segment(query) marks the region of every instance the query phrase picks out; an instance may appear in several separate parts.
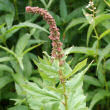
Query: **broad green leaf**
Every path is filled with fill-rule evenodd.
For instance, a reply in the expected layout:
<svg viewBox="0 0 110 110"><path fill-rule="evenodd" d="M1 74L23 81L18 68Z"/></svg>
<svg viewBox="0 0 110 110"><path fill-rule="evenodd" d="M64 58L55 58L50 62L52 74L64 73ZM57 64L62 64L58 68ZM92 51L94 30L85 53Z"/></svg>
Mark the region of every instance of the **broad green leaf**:
<svg viewBox="0 0 110 110"><path fill-rule="evenodd" d="M23 55L22 54L27 45L30 38L30 34L24 34L23 37L22 35L20 39L19 37L19 39L16 46L15 52L17 56Z"/></svg>
<svg viewBox="0 0 110 110"><path fill-rule="evenodd" d="M102 89L103 90L99 90L93 97L92 101L91 101L89 109L92 110L92 109L96 103L105 98L106 97L110 96L110 93L109 92Z"/></svg>
<svg viewBox="0 0 110 110"><path fill-rule="evenodd" d="M61 97L57 94L51 91L45 90L47 89L42 89L40 88L34 83L27 82L27 84L23 85L24 90L26 91L27 99L28 102L32 110L33 109L34 110L39 109L40 110L40 108L45 108L45 110L47 110L50 108L46 107L51 104L52 107L54 103L55 105L57 103L58 105L61 99Z"/></svg>
<svg viewBox="0 0 110 110"><path fill-rule="evenodd" d="M33 60L36 65L38 66L38 70L40 74L44 81L52 82L50 83L55 85L59 80L59 76L58 74L59 68L59 64L56 62L53 63L53 65L50 59L51 58L47 59L45 56L44 59L39 58L39 62L35 61L36 60Z"/></svg>
<svg viewBox="0 0 110 110"><path fill-rule="evenodd" d="M83 85L84 74L85 74L91 65L93 63L90 63L86 69L85 69L81 72L77 74L72 78L68 81L67 81L66 85L66 89L68 94L68 109L71 110L88 110L88 108L86 106L86 97L84 95L82 87Z"/></svg>
<svg viewBox="0 0 110 110"><path fill-rule="evenodd" d="M72 71L72 72L67 75L66 78L69 78L70 77L77 72L83 68L87 63L87 59L84 60L76 65Z"/></svg>
<svg viewBox="0 0 110 110"><path fill-rule="evenodd" d="M24 50L27 45L30 38L30 35L29 34L25 34L24 36L20 38L16 46L16 49L15 50L18 61L21 68L24 69L23 60L23 56L30 51L39 46L44 43L41 43L39 44L26 49L27 50ZM24 41L25 41L25 42L24 43Z"/></svg>
<svg viewBox="0 0 110 110"><path fill-rule="evenodd" d="M40 74L44 80L49 80L55 83L57 82L58 78L58 68L53 67L53 66L40 63L37 64Z"/></svg>
<svg viewBox="0 0 110 110"><path fill-rule="evenodd" d="M67 9L66 5L65 0L60 0L60 14L63 19L67 16Z"/></svg>
<svg viewBox="0 0 110 110"><path fill-rule="evenodd" d="M91 76L85 75L84 79L84 83L85 82L88 84L93 85L97 87L101 87L102 86L100 82L95 78Z"/></svg>
<svg viewBox="0 0 110 110"><path fill-rule="evenodd" d="M4 77L0 77L0 89L1 89L9 83L13 81L13 79L9 76L2 76Z"/></svg>

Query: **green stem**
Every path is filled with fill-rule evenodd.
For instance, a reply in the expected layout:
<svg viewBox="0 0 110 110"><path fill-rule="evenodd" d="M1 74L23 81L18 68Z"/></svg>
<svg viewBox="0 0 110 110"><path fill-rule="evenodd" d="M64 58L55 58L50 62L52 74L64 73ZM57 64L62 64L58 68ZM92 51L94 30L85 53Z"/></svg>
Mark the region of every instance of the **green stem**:
<svg viewBox="0 0 110 110"><path fill-rule="evenodd" d="M18 11L17 4L17 0L14 0L15 11L16 13L15 12L15 16L17 20L18 22L19 20Z"/></svg>
<svg viewBox="0 0 110 110"><path fill-rule="evenodd" d="M63 86L64 92L65 104L65 110L68 110L67 98L66 91L66 87L64 82Z"/></svg>
<svg viewBox="0 0 110 110"><path fill-rule="evenodd" d="M69 110L68 109L67 96L66 91L65 78L62 72L62 70L59 70L60 80L61 83L63 87L63 93L65 101L64 103L65 107L65 110Z"/></svg>
<svg viewBox="0 0 110 110"><path fill-rule="evenodd" d="M96 55L96 63L98 59L98 55L99 43L99 36L97 31L95 27L95 12L94 7L95 9L94 5L92 5L93 13L93 20L94 22L93 27L97 40ZM92 2L93 2L93 0L89 0Z"/></svg>
<svg viewBox="0 0 110 110"><path fill-rule="evenodd" d="M99 43L99 39L97 39L97 43L96 50L96 62L98 62L98 55Z"/></svg>

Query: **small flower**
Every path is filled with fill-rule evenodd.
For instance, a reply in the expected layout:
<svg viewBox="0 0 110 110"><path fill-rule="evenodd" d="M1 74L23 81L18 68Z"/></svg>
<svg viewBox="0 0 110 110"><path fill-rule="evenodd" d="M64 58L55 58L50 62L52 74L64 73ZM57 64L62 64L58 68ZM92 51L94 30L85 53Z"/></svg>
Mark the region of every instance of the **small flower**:
<svg viewBox="0 0 110 110"><path fill-rule="evenodd" d="M61 48L57 48L57 51L60 52L61 52L62 49Z"/></svg>
<svg viewBox="0 0 110 110"><path fill-rule="evenodd" d="M94 7L94 10L96 10L96 7Z"/></svg>
<svg viewBox="0 0 110 110"><path fill-rule="evenodd" d="M91 1L89 2L90 6L93 6L95 4Z"/></svg>
<svg viewBox="0 0 110 110"><path fill-rule="evenodd" d="M57 46L56 42L52 42L52 46L55 47Z"/></svg>
<svg viewBox="0 0 110 110"><path fill-rule="evenodd" d="M89 4L85 7L88 8L92 5Z"/></svg>

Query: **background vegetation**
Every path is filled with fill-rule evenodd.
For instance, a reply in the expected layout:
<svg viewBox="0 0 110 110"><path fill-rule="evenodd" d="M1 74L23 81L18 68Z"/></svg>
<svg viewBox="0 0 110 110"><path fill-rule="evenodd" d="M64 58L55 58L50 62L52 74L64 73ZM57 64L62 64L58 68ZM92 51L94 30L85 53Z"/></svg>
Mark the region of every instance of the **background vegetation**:
<svg viewBox="0 0 110 110"><path fill-rule="evenodd" d="M63 47L67 55L69 53L67 61L71 66L73 68L78 63L84 59L88 57L88 64L94 59L94 62L85 76L84 81L84 92L87 97L87 105L90 109L95 110L110 110L110 0L94 0L94 4L96 8L95 12L96 12L92 18L93 13L89 9L85 8L88 4L90 0L0 0L0 110L28 110L29 106L27 103L25 98L21 97L22 93L19 87L17 82L23 83L21 79L23 73L24 79L37 83L40 86L42 82L38 73L37 66L33 63L33 59L38 60L38 57L43 57L42 51L46 51L49 55L51 51L51 42L48 38L49 32L48 30L49 26L42 19L39 15L29 14L25 13L25 6L29 5L30 6L38 6L47 9L52 15L55 19L58 27L59 27L61 35L61 40L64 44Z"/></svg>

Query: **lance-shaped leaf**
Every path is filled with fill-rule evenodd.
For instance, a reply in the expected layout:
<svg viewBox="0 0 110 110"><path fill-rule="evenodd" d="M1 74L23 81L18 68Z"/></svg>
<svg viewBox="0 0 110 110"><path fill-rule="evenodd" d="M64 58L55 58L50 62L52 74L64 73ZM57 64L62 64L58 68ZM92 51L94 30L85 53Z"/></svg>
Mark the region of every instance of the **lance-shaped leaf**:
<svg viewBox="0 0 110 110"><path fill-rule="evenodd" d="M91 65L91 62L86 69L85 69L80 73L77 74L72 78L68 81L67 81L66 85L68 97L68 109L71 110L88 110L88 108L86 106L86 98L83 92L82 86L83 88L83 83L84 75Z"/></svg>
<svg viewBox="0 0 110 110"><path fill-rule="evenodd" d="M86 64L87 63L87 59L84 60L76 65L72 71L72 72L67 75L66 78L68 78L78 71L82 69Z"/></svg>

